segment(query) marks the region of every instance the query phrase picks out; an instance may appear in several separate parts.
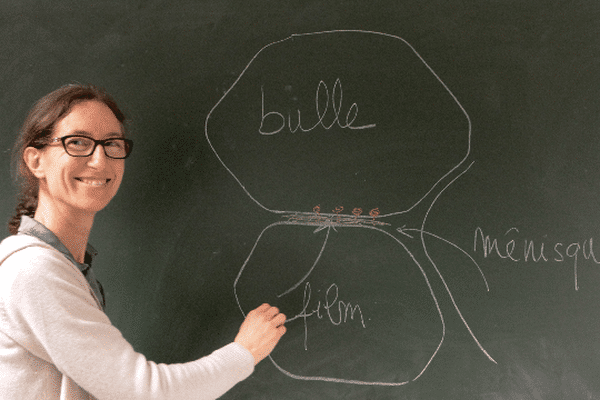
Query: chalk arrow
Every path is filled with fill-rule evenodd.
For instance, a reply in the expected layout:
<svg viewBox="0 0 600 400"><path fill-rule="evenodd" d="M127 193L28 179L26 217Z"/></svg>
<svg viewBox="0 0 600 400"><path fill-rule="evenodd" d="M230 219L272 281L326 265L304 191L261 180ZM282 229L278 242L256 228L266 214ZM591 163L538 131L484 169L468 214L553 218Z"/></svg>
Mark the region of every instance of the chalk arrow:
<svg viewBox="0 0 600 400"><path fill-rule="evenodd" d="M404 229L406 226L407 225L403 225L402 227L396 229L399 233L404 235L412 239L414 238L414 237L405 232Z"/></svg>

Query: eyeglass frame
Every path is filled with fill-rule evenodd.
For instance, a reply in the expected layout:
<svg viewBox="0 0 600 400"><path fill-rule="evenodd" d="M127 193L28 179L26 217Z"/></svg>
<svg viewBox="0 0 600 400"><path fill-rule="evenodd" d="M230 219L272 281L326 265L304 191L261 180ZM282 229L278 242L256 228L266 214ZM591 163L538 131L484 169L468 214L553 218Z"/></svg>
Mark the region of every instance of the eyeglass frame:
<svg viewBox="0 0 600 400"><path fill-rule="evenodd" d="M74 157L82 158L91 156L95 151L99 143L102 147L106 156L106 157L113 159L124 159L128 157L131 153L133 148L133 140L121 137L115 137L99 140L83 135L78 135L69 135L48 139L39 144L46 145L62 142L63 147L65 151L69 156ZM94 145L90 153L86 155L74 155L70 153L67 149L66 144L66 140L75 137L88 139L94 142ZM105 143L109 142L115 140L123 140L125 144L126 148L126 155L123 157L113 157L108 154L105 145Z"/></svg>

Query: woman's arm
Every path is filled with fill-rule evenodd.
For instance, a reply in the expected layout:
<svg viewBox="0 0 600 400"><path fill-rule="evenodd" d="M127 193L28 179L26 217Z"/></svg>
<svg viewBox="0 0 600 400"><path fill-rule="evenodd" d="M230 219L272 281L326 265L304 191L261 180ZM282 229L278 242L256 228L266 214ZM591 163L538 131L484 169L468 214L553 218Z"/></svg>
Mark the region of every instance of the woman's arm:
<svg viewBox="0 0 600 400"><path fill-rule="evenodd" d="M279 339L274 335L267 335L268 346L247 344L261 342L255 338L263 336L266 332L252 328L254 334L241 336L254 338L250 342L232 343L199 360L181 364L156 364L135 351L104 313L98 309L83 275L58 252L42 248L32 247L12 255L2 264L3 278L12 279L9 286L4 285L2 296L5 318L9 323L6 333L35 355L55 365L64 374L68 376L84 389L99 399L178 399L213 399L220 396L251 374L257 359L270 352L269 347ZM260 320L267 316L251 317L245 324L254 327L261 326ZM280 329L267 328L268 333Z"/></svg>

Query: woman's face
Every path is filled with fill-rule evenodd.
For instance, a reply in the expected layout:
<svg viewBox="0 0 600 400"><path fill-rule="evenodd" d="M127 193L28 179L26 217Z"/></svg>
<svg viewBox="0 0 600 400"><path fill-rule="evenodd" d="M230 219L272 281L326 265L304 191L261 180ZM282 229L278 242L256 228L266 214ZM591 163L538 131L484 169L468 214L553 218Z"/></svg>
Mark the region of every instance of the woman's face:
<svg viewBox="0 0 600 400"><path fill-rule="evenodd" d="M107 157L101 144L97 146L93 154L87 157L73 157L67 154L61 143L43 147L40 159L40 164L43 176L40 180L40 202L43 198L53 202L54 206L87 212L98 212L107 205L117 192L123 177L125 163L123 159L113 159ZM82 135L98 140L123 136L122 127L110 109L104 103L92 100L78 102L72 107L70 112L58 122L55 126L52 138L59 138L69 135Z"/></svg>

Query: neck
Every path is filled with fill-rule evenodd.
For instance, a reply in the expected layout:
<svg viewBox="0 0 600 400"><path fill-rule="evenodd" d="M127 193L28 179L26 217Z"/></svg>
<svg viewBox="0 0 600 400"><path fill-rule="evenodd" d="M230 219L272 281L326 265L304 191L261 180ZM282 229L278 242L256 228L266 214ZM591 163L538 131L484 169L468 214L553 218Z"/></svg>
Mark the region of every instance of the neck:
<svg viewBox="0 0 600 400"><path fill-rule="evenodd" d="M83 212L74 212L71 210L68 212L61 212L60 208L54 207L50 207L40 199L35 214L34 219L41 223L55 234L58 238L67 248L78 262L83 263L89 237L93 223L95 213Z"/></svg>

